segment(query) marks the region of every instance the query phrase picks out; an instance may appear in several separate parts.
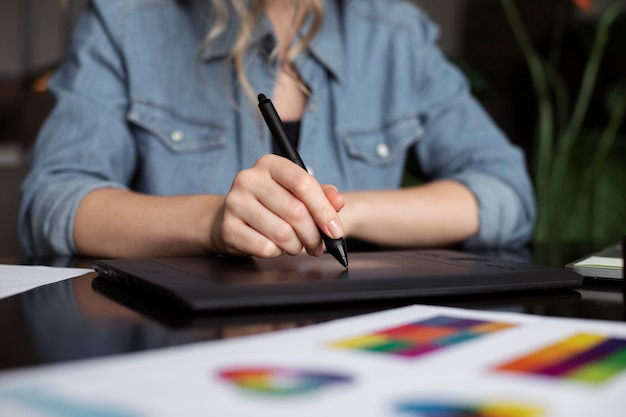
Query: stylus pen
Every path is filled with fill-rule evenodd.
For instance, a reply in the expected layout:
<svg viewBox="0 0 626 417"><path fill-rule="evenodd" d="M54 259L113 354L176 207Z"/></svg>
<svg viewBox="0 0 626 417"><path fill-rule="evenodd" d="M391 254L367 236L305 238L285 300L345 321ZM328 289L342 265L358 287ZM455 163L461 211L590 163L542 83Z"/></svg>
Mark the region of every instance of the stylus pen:
<svg viewBox="0 0 626 417"><path fill-rule="evenodd" d="M267 125L282 156L290 160L302 168L306 170L306 168L294 145L288 136L282 122L271 101L263 94L258 94L258 107ZM348 261L346 244L344 238L333 239L327 236L320 230L320 234L324 242L327 251L344 267L348 268Z"/></svg>

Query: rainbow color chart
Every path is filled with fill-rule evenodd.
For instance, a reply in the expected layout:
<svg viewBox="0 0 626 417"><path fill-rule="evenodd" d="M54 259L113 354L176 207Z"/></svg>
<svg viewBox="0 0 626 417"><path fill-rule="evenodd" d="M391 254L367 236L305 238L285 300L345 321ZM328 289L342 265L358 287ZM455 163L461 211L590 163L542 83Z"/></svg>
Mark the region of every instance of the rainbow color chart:
<svg viewBox="0 0 626 417"><path fill-rule="evenodd" d="M463 318L440 315L425 320L398 326L351 338L332 343L332 347L344 348L383 353L406 358L414 358L458 344L476 339L487 335L516 326L514 324Z"/></svg>
<svg viewBox="0 0 626 417"><path fill-rule="evenodd" d="M219 378L228 381L243 390L250 392L279 396L287 396L300 394L315 391L334 384L351 382L352 378L346 375L326 373L288 368L266 367L241 367L223 370L218 374Z"/></svg>
<svg viewBox="0 0 626 417"><path fill-rule="evenodd" d="M537 375L592 384L600 384L608 381L626 369L626 339L612 338L597 334L579 333L556 343L496 367L495 370Z"/></svg>
<svg viewBox="0 0 626 417"><path fill-rule="evenodd" d="M396 408L400 416L439 417L540 417L545 415L545 412L540 408L528 405L506 401L493 401L477 403L443 401L439 400L435 401L430 401L419 400L415 401L406 401L398 404Z"/></svg>

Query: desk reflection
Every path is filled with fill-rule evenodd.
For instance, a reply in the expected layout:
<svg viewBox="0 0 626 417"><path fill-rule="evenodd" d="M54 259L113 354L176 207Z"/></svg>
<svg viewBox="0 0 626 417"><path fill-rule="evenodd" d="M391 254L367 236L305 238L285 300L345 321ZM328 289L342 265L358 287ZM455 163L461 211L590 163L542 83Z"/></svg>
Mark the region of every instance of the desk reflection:
<svg viewBox="0 0 626 417"><path fill-rule="evenodd" d="M0 311L12 319L1 321L0 331L4 339L0 346L0 369L104 356L253 334L309 325L334 319L412 304L425 304L497 311L508 311L551 316L593 318L623 320L624 314L622 295L622 288L599 283L586 286L579 290L564 290L518 294L495 294L482 296L345 303L314 307L244 310L201 315L186 312L165 303L154 303L147 299L127 298L108 287L92 273L74 279L45 286L0 301ZM25 263L59 266L91 267L91 259L63 259L30 261ZM481 254L516 261L530 260L528 250ZM314 269L308 278L317 279ZM298 271L285 271L287 276Z"/></svg>
<svg viewBox="0 0 626 417"><path fill-rule="evenodd" d="M234 337L308 325L343 317L372 312L414 303L410 299L401 302L359 303L348 306L329 306L322 308L295 308L258 311L243 311L205 315L187 314L164 305L152 305L144 300L123 300L107 292L93 273L68 281L64 281L30 291L20 296L21 306L27 341L35 355L34 363L49 363L153 349L201 341ZM504 311L536 312L544 315L551 310L559 315L576 305L580 298L574 291L562 291L557 293L508 297L502 295L477 299L419 300L422 303Z"/></svg>
<svg viewBox="0 0 626 417"><path fill-rule="evenodd" d="M91 281L96 274L90 274L85 276L32 290L20 296L25 324L30 331L30 336L39 360L45 363L99 356L161 347L214 337L214 333L208 331L200 335L195 332L171 332L160 324L146 319L139 314L98 294L91 289Z"/></svg>

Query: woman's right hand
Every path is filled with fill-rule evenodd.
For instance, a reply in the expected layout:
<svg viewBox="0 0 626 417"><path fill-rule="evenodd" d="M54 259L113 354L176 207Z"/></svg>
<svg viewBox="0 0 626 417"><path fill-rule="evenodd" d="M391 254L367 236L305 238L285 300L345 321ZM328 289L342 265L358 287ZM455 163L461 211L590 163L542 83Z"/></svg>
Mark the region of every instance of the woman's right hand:
<svg viewBox="0 0 626 417"><path fill-rule="evenodd" d="M230 190L214 219L211 235L212 247L216 252L231 255L249 255L265 258L271 258L286 253L292 255L300 254L304 248L309 255L320 256L324 250L320 230L332 238L343 237L343 226L337 213L344 207L344 198L333 185L320 185L313 176L289 160L280 156L269 154L261 157L253 167L240 172L234 179Z"/></svg>

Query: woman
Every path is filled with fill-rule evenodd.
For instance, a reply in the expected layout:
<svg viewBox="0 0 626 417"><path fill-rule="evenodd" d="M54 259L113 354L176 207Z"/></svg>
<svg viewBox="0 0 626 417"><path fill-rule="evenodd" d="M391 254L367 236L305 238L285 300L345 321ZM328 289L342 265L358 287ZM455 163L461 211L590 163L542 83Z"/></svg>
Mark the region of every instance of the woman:
<svg viewBox="0 0 626 417"><path fill-rule="evenodd" d="M23 245L30 255L78 253L98 257L121 257L208 254L248 255L268 257L305 252L318 257L324 250L319 230L334 238L344 236L386 246L419 247L461 243L467 247L518 246L528 241L534 220L534 201L522 153L507 141L468 92L466 81L434 45L438 29L414 6L402 0L230 0L92 0L76 27L69 55L49 85L58 101L40 134L34 152L33 170L24 182L20 229ZM283 120L289 124L309 172L272 153L272 141L255 105L257 92L269 95ZM414 154L428 182L420 186L400 187L407 155Z"/></svg>

